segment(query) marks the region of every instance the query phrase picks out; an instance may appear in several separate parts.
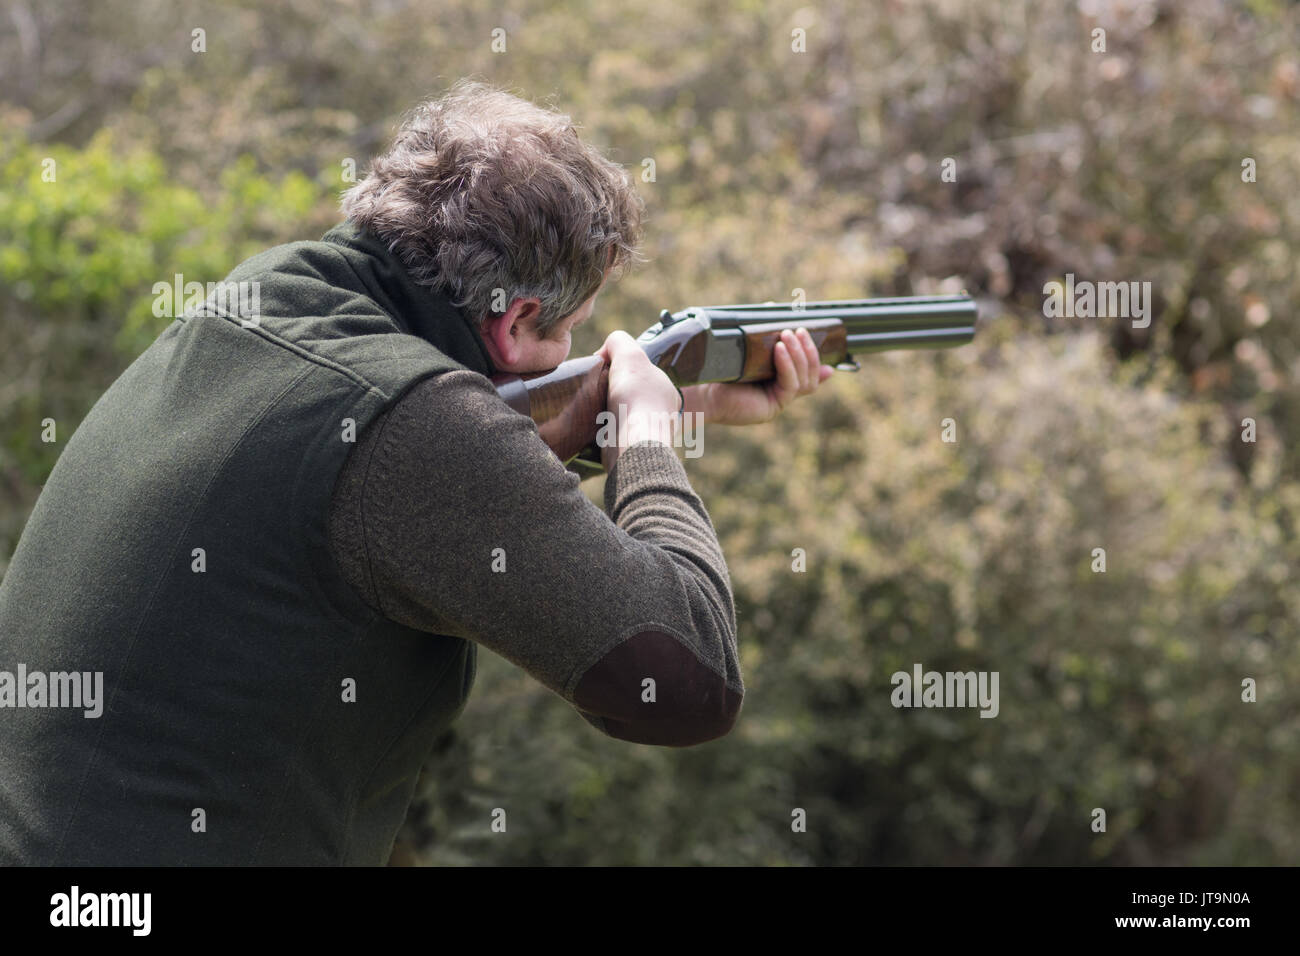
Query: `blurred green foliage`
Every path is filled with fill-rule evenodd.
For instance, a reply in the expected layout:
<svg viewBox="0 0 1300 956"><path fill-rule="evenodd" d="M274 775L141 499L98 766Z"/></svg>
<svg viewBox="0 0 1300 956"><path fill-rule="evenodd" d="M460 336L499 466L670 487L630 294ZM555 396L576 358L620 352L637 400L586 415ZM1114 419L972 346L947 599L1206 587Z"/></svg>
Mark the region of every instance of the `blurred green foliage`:
<svg viewBox="0 0 1300 956"><path fill-rule="evenodd" d="M476 692L457 727L436 744L403 837L424 863L773 864L1293 864L1300 860L1300 675L1297 517L1300 513L1300 276L1292 266L1300 221L1300 13L1294 5L1193 0L1085 0L1069 5L948 1L620 5L525 0L506 9L454 0L35 3L7 0L11 33L0 33L0 329L0 571L60 445L39 442L41 419L55 417L62 442L102 390L165 322L151 315L152 285L177 273L206 282L270 243L317 236L335 220L335 195L385 142L401 112L467 74L562 108L635 177L649 207L645 267L608 290L574 350L592 350L613 327L640 332L661 309L807 295L809 299L972 290L983 297L985 320L975 344L954 353L876 355L767 427L707 431L704 456L687 467L718 528L735 585L747 695L739 724L726 739L679 751L606 740L519 670L484 652ZM1067 273L1098 281L1151 281L1157 309L1149 330L1121 321L1044 318L1042 285ZM893 709L890 676L919 662L928 670L999 671L1001 711ZM490 832L492 808L508 810L508 833ZM1241 702L1244 677L1258 681L1258 703ZM793 809L807 810L808 832L791 832ZM1107 810L1106 833L1090 830L1095 807ZM1245 417L1257 421L1258 441L1241 441ZM491 51L495 28L506 30L507 53ZM194 28L206 29L206 53L192 51ZM1092 571L1094 548L1106 549L1106 573ZM807 54L792 51L793 30L805 30ZM55 160L57 183L41 180L45 158ZM793 550L806 551L807 572L792 571Z"/></svg>

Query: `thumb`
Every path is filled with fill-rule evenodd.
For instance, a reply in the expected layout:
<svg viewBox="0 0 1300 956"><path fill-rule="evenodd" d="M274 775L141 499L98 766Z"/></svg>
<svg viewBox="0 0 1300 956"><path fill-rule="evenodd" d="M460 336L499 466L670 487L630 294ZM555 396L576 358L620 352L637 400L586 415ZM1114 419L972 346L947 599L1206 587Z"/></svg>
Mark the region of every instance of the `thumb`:
<svg viewBox="0 0 1300 956"><path fill-rule="evenodd" d="M605 341L596 354L601 355L607 362L611 362L616 355L632 349L638 349L634 339L624 330L615 330L608 335Z"/></svg>

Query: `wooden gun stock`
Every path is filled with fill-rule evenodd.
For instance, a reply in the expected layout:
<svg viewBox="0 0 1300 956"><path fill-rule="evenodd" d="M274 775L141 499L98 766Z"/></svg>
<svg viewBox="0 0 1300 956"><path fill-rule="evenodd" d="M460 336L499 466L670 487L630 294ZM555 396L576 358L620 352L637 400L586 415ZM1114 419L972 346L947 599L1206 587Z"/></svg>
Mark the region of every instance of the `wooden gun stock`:
<svg viewBox="0 0 1300 956"><path fill-rule="evenodd" d="M596 440L599 413L606 410L608 389L608 366L602 357L591 355L567 361L550 372L527 376L499 375L492 379L504 401L517 411L533 418L541 437L563 462L567 463Z"/></svg>

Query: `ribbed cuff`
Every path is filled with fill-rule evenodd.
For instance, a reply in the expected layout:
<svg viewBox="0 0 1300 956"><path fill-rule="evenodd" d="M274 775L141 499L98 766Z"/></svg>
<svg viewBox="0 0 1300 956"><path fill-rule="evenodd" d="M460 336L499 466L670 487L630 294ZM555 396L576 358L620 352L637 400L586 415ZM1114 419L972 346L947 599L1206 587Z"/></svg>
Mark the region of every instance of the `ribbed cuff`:
<svg viewBox="0 0 1300 956"><path fill-rule="evenodd" d="M606 480L604 494L606 513L613 517L618 502L647 491L694 494L685 469L673 448L661 442L646 439L631 446L621 452Z"/></svg>

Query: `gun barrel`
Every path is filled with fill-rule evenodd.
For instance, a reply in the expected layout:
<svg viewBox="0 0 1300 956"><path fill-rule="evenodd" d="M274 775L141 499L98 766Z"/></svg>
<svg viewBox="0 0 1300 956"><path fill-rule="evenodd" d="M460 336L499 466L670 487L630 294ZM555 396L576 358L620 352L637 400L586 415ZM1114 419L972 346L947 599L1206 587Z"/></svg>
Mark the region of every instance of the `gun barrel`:
<svg viewBox="0 0 1300 956"><path fill-rule="evenodd" d="M720 329L772 322L835 318L844 322L849 354L904 348L944 348L958 346L973 340L977 318L976 303L969 295L926 297L902 297L804 303L800 308L774 303L752 304L690 309L685 313L707 319L711 327Z"/></svg>

